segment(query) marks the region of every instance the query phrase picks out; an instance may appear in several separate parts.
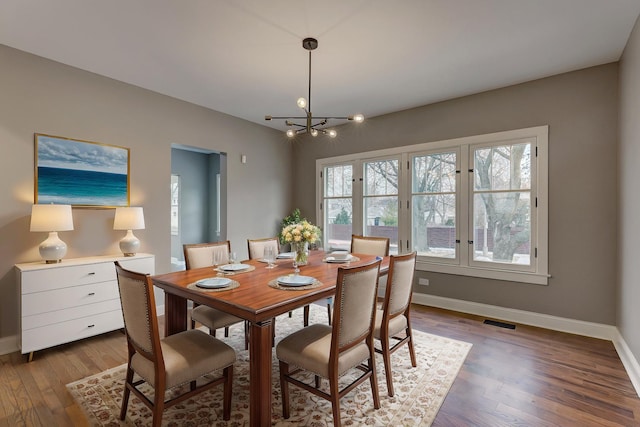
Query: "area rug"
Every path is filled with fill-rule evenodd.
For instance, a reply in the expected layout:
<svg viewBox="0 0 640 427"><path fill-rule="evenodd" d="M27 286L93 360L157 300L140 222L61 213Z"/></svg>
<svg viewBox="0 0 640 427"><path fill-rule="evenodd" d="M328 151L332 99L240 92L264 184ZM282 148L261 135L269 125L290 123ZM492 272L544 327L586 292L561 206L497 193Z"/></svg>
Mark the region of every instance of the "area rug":
<svg viewBox="0 0 640 427"><path fill-rule="evenodd" d="M373 406L371 389L368 380L341 400L341 417L343 425L392 426L430 426L471 348L471 344L414 330L417 368L411 366L408 350L405 345L392 355L394 397L388 397L382 356L377 355L376 362L381 408L376 411ZM237 350L237 361L234 366L234 378L231 421L222 420L222 387L218 387L165 410L163 417L163 426L241 426L249 424L249 378L248 351L244 351L243 325L236 325L230 329L230 336L222 339ZM151 424L151 412L135 396L131 396L126 419L123 423L119 419L126 365L123 365L69 384L67 388L87 417L89 424L93 426L138 426ZM286 420L282 418L278 365L274 352L273 368L272 426L333 426L330 402L290 385L291 417ZM279 317L276 322L277 341L302 326L301 310L297 310L291 318L286 315ZM311 322L326 322L326 311L323 319L320 307L312 307ZM176 394L180 390L169 390L167 395ZM328 381L324 380L322 386L328 386ZM148 396L153 394L149 387Z"/></svg>

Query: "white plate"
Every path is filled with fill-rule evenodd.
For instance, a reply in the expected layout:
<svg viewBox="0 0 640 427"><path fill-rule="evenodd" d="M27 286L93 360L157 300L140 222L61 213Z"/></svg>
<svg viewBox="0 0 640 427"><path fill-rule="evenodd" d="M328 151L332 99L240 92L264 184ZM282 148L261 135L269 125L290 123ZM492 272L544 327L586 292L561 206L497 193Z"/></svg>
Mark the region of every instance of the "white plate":
<svg viewBox="0 0 640 427"><path fill-rule="evenodd" d="M209 289L213 289L224 288L230 286L231 280L227 278L221 278L215 277L217 278L209 278L200 280L196 282L196 286L202 288Z"/></svg>
<svg viewBox="0 0 640 427"><path fill-rule="evenodd" d="M312 284L314 281L313 277L298 275L290 275L288 276L284 276L278 277L277 281L280 285L285 286L289 286L293 287L304 286Z"/></svg>
<svg viewBox="0 0 640 427"><path fill-rule="evenodd" d="M229 264L223 265L218 267L219 270L226 271L239 271L248 269L251 266L244 264L239 263L235 264Z"/></svg>
<svg viewBox="0 0 640 427"><path fill-rule="evenodd" d="M333 257L329 256L325 258L325 262L332 263L346 263L351 261L353 257L351 256L350 256L347 258L341 259L337 259Z"/></svg>
<svg viewBox="0 0 640 427"><path fill-rule="evenodd" d="M279 259L291 259L294 257L294 253L292 252L286 252L282 253L279 253L276 258Z"/></svg>

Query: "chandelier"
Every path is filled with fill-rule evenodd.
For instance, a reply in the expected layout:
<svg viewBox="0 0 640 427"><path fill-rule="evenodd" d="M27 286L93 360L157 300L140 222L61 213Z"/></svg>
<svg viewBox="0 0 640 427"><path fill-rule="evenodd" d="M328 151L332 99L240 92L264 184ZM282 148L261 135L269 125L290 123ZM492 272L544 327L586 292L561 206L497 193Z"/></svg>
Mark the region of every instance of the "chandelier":
<svg viewBox="0 0 640 427"><path fill-rule="evenodd" d="M299 134L309 133L314 137L321 133L333 138L337 136L337 130L322 128L327 124L330 119L355 121L357 123L364 121L364 116L359 114L343 117L313 117L311 110L311 57L312 51L316 49L318 45L318 41L314 38L305 38L302 42L302 47L309 52L309 73L308 98L301 97L297 101L298 107L304 111L305 115L296 117L278 117L269 115L265 116L265 120L270 121L274 119L281 119L285 120L285 125L291 128L286 131L286 135L291 138ZM304 124L296 123L291 120L305 120Z"/></svg>

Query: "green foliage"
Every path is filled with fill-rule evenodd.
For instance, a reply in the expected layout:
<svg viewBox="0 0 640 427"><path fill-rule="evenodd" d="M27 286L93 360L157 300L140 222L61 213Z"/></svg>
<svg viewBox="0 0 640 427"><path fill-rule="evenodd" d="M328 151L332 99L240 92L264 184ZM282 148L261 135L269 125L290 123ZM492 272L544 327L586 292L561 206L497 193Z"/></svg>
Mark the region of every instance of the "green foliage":
<svg viewBox="0 0 640 427"><path fill-rule="evenodd" d="M397 226L398 222L398 213L397 204L393 203L386 206L382 216L381 217L381 225L390 226Z"/></svg>
<svg viewBox="0 0 640 427"><path fill-rule="evenodd" d="M334 224L351 224L351 217L344 207L336 216L334 220Z"/></svg>
<svg viewBox="0 0 640 427"><path fill-rule="evenodd" d="M295 208L292 212L292 213L283 218L281 225L281 230L285 228L287 226L293 224L299 223L307 218L302 218L299 208ZM286 243L283 239L281 235L280 237L280 241L281 245Z"/></svg>

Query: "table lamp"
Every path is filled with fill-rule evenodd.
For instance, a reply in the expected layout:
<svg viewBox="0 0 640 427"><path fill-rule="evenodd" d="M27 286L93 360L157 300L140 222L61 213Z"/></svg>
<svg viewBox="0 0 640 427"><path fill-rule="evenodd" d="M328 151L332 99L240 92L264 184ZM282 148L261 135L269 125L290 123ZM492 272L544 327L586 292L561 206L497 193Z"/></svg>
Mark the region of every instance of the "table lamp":
<svg viewBox="0 0 640 427"><path fill-rule="evenodd" d="M47 264L54 263L59 263L67 251L67 245L58 236L58 231L69 231L74 229L73 224L72 210L70 205L40 204L36 204L32 206L30 229L31 232L49 232L48 238L40 244L39 249L40 256L44 259Z"/></svg>
<svg viewBox="0 0 640 427"><path fill-rule="evenodd" d="M145 229L143 211L143 207L117 207L115 213L113 230L127 230L126 236L119 241L119 246L125 257L126 256L134 256L140 247L140 240L134 235L132 230Z"/></svg>

